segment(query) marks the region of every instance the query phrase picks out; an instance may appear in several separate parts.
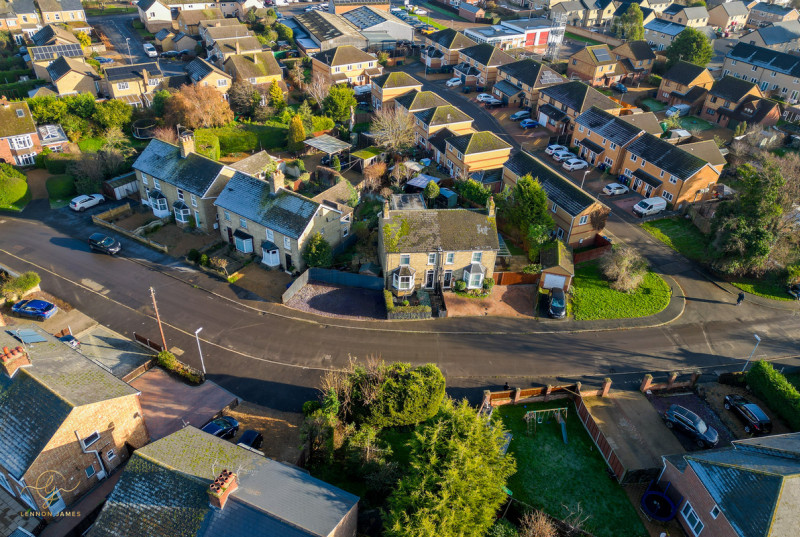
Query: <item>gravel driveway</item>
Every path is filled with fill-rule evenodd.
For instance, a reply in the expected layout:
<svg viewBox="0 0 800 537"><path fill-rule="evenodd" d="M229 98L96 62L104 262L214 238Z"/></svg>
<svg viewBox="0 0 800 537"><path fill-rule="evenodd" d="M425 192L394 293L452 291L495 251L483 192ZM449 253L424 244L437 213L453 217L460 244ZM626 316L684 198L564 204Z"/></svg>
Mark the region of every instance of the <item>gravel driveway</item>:
<svg viewBox="0 0 800 537"><path fill-rule="evenodd" d="M386 319L386 311L382 292L373 290L338 286L314 282L307 284L284 305L291 308L328 317L333 317L366 320Z"/></svg>

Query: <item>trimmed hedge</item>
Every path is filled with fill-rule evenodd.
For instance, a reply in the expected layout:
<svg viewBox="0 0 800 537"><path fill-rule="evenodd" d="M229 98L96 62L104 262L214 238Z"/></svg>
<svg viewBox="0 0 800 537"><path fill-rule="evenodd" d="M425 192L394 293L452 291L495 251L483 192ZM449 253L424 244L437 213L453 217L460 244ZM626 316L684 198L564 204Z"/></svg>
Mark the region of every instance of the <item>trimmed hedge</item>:
<svg viewBox="0 0 800 537"><path fill-rule="evenodd" d="M74 160L78 157L67 154L54 153L46 156L44 163L46 170L53 175L62 175L67 173L67 169Z"/></svg>
<svg viewBox="0 0 800 537"><path fill-rule="evenodd" d="M2 294L6 297L20 296L34 288L40 284L41 280L40 276L34 272L30 271L24 273L19 276L8 281L2 286Z"/></svg>
<svg viewBox="0 0 800 537"><path fill-rule="evenodd" d="M365 409L368 413L363 420L370 425L379 428L412 425L428 420L437 414L445 393L445 378L437 366L430 364L414 367L405 363L395 363L386 367L385 373L386 377L375 400Z"/></svg>
<svg viewBox="0 0 800 537"><path fill-rule="evenodd" d="M387 312L387 318L391 320L405 320L426 319L431 317L432 310L430 304L430 300L425 291L425 298L417 294L422 304L415 306L395 306L392 293L388 290L384 290L384 295ZM425 299L427 299L427 305L425 305Z"/></svg>
<svg viewBox="0 0 800 537"><path fill-rule="evenodd" d="M755 394L766 403L769 407L786 421L794 431L800 431L800 393L781 373L776 370L770 362L761 360L754 363L747 375L747 382Z"/></svg>
<svg viewBox="0 0 800 537"><path fill-rule="evenodd" d="M199 129L195 131L196 146L197 152L206 156L218 162L221 154L219 137L205 129Z"/></svg>

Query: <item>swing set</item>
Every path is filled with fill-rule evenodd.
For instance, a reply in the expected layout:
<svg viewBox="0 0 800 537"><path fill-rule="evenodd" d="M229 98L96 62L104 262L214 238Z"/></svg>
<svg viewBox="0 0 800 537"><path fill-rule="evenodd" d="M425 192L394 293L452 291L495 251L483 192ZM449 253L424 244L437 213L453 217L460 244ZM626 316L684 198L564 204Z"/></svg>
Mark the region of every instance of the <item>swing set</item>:
<svg viewBox="0 0 800 537"><path fill-rule="evenodd" d="M539 424L549 423L552 416L561 426L563 439L565 444L567 443L566 420L568 413L568 407L560 407L551 409L528 411L524 416L527 426L527 435L531 436L531 424L533 424L533 431L535 436Z"/></svg>

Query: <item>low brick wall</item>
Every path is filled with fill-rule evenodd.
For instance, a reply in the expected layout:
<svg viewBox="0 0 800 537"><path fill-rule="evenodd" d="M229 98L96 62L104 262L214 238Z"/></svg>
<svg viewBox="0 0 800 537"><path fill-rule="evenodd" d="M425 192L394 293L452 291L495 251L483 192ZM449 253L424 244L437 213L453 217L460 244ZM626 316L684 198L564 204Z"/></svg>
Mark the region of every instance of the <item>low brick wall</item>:
<svg viewBox="0 0 800 537"><path fill-rule="evenodd" d="M92 215L92 220L94 224L110 229L114 231L164 253L168 253L167 246L137 234L136 231L143 231L157 224L152 222L133 231L127 230L108 221L132 212L130 204L126 203L125 205L106 211L97 215ZM163 225L163 222L158 221L158 224Z"/></svg>
<svg viewBox="0 0 800 537"><path fill-rule="evenodd" d="M658 391L678 389L693 388L696 384L701 374L698 372L693 372L688 380L678 382L677 378L679 374L675 372L670 373L666 382L653 383L653 375L649 374L646 374L640 386L640 392L645 393L648 391Z"/></svg>

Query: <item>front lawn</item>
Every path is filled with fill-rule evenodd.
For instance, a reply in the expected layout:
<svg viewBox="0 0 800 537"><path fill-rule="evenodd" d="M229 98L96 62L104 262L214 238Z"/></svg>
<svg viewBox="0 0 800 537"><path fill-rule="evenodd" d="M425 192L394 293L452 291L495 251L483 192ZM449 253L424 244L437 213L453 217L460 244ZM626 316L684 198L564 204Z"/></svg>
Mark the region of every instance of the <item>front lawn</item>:
<svg viewBox="0 0 800 537"><path fill-rule="evenodd" d="M770 299L788 301L794 300L792 296L788 294L785 279L774 273L768 273L759 279L751 278L741 278L736 281L731 282L734 286L748 293Z"/></svg>
<svg viewBox="0 0 800 537"><path fill-rule="evenodd" d="M99 8L84 8L85 13L87 17L96 16L102 16L117 15L122 14L133 13L137 11L135 7L107 7L103 9Z"/></svg>
<svg viewBox="0 0 800 537"><path fill-rule="evenodd" d="M71 175L63 174L61 175L55 175L47 179L46 186L51 204L62 205L67 202L76 195L75 183L74 179Z"/></svg>
<svg viewBox="0 0 800 537"><path fill-rule="evenodd" d="M708 258L708 250L709 238L698 229L690 220L682 218L666 218L643 223L642 227L656 238L684 256L699 262L706 262Z"/></svg>
<svg viewBox="0 0 800 537"><path fill-rule="evenodd" d="M572 293L573 314L576 320L588 320L634 318L650 316L662 311L669 303L671 296L670 288L662 278L654 273L648 272L637 290L629 294L611 289L608 282L602 277L598 261L582 263L576 267Z"/></svg>
<svg viewBox="0 0 800 537"><path fill-rule="evenodd" d="M602 44L598 41L591 39L587 37L580 36L569 32L565 32L564 37L567 39L571 39L575 41L579 41L587 43L589 45L598 45Z"/></svg>
<svg viewBox="0 0 800 537"><path fill-rule="evenodd" d="M510 479L507 486L512 491L512 498L528 504L562 520L580 508L588 520L583 528L598 537L645 537L647 533L622 487L608 476L604 460L586 432L577 415L575 407L569 400L558 400L545 403L498 407L495 411L500 415L505 427L514 435L508 451L517 461L517 472ZM552 417L537 425L535 432L531 423L531 435L527 436L527 425L523 418L527 411L567 406L566 426L568 443L564 444L560 425Z"/></svg>
<svg viewBox="0 0 800 537"><path fill-rule="evenodd" d="M448 16L453 18L454 20L468 22L467 20L454 13L453 12L443 8L435 6L430 3L424 3L423 1L422 5L426 9L430 11L434 11Z"/></svg>

